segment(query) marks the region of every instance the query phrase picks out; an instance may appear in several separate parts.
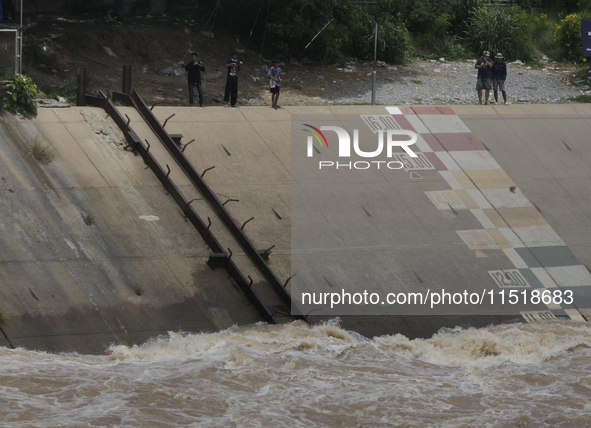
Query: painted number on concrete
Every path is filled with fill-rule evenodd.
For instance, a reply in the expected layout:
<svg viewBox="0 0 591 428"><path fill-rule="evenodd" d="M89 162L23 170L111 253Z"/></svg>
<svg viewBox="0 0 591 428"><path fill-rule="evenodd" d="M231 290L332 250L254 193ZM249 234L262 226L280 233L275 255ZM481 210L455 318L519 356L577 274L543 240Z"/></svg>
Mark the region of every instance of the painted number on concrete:
<svg viewBox="0 0 591 428"><path fill-rule="evenodd" d="M506 270L499 270L487 271L491 276L498 286L503 288L508 287L514 288L519 287L532 287L518 269L508 269Z"/></svg>
<svg viewBox="0 0 591 428"><path fill-rule="evenodd" d="M402 163L405 170L435 170L435 168L424 154L414 152L418 155L415 158L411 157L406 153L399 153L393 154L393 158L398 161Z"/></svg>
<svg viewBox="0 0 591 428"><path fill-rule="evenodd" d="M471 250L499 249L499 247L494 240L486 230L468 230L464 231L456 231L461 238Z"/></svg>
<svg viewBox="0 0 591 428"><path fill-rule="evenodd" d="M361 117L372 131L377 134L379 131L396 130L400 130L401 128L391 115L360 115Z"/></svg>
<svg viewBox="0 0 591 428"><path fill-rule="evenodd" d="M529 323L530 323L547 320L556 319L556 318L552 312L548 311L540 311L536 312L520 312L524 319Z"/></svg>
<svg viewBox="0 0 591 428"><path fill-rule="evenodd" d="M450 206L455 209L467 209L464 203L454 190L447 190L443 191L426 191L425 193L433 203L437 209L442 210L450 210Z"/></svg>

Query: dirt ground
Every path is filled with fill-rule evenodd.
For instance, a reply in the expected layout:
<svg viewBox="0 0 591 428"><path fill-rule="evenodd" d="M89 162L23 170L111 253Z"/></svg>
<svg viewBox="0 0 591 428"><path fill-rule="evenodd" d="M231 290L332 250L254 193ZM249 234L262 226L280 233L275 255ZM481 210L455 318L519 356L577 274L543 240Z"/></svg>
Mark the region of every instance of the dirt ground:
<svg viewBox="0 0 591 428"><path fill-rule="evenodd" d="M270 105L267 71L272 61L259 55L260 48L247 47L244 41L226 34L218 34L203 30L202 25L192 22L182 24L162 18L137 17L120 23L109 19L47 17L35 17L36 25L25 32L24 73L32 77L42 92L47 95L58 94L66 78L76 81L78 68L87 67L89 94L98 90L121 91L122 65L132 64L132 85L148 103L161 102L168 105L188 105L187 80L185 75L177 76L175 71L182 75L182 62L189 61L191 52L197 51L206 68L203 81L206 106L222 103L226 72L223 66L234 49L240 51L239 58L243 63L239 85L239 104ZM281 67L286 74L282 83L281 105L338 103L339 98L350 98L371 89L373 64L351 58L348 62L329 66L311 63L302 56L282 62ZM382 63L378 67L378 79L393 81L392 66ZM116 57L109 55L104 47L108 47ZM398 66L397 70L401 71L406 68Z"/></svg>

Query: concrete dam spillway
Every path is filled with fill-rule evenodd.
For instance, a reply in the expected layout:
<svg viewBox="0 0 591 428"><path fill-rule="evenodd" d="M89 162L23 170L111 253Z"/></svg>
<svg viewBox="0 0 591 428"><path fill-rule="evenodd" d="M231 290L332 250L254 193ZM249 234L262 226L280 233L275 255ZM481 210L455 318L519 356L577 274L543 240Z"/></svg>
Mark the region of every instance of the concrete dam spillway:
<svg viewBox="0 0 591 428"><path fill-rule="evenodd" d="M391 107L376 106L286 107L277 111L264 107L244 107L239 109L155 107L153 113L171 135L182 134L183 153L209 186L258 250L273 248L266 264L289 292L305 274L292 277L292 149L289 142L293 117L322 116L338 122L340 115L372 116L391 115L397 123L421 136L418 148L430 165L406 164L403 175L385 191L395 195L399 205L392 231L398 241L363 253L382 252L402 292L417 291L417 287L498 291L524 280L529 290L573 291L574 304L523 305L520 311L476 314L387 313L341 315L342 326L367 336L400 333L408 337L429 337L442 327L481 326L513 320L533 322L551 318L569 318L585 322L591 315L591 275L588 268L591 264L591 185L589 135L591 124L591 107L585 105L517 106ZM264 320L254 304L226 270L209 268L211 249L141 156L127 148L126 136L103 109L94 107L44 108L32 121L4 114L0 130L0 307L9 315L0 335L0 346L62 352L103 353L111 343L139 344L169 331L214 332L235 325L248 325ZM149 150L193 208L209 226L223 247L230 247L231 259L259 296L275 308L283 303L261 285L265 280L239 245L229 243L233 238L216 215L134 107L118 107L140 139L150 141ZM36 137L55 150L54 160L44 165L30 156L30 147ZM310 266L309 275L323 275L330 284L338 284L338 272ZM376 271L383 268L377 257L355 256ZM327 192L326 201L341 204L339 196ZM332 316L312 314L308 318L312 323ZM365 207L373 222L381 211Z"/></svg>

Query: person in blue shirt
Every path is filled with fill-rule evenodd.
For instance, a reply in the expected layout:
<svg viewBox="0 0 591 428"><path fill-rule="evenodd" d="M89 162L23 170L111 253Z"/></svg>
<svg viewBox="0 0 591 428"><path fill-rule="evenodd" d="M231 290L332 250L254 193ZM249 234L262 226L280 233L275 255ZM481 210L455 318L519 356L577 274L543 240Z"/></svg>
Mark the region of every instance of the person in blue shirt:
<svg viewBox="0 0 591 428"><path fill-rule="evenodd" d="M476 89L478 92L479 104L482 104L482 90L485 90L485 104L489 106L489 101L490 91L492 88L491 82L492 76L492 69L493 63L489 60L490 54L488 51L484 51L481 58L478 59L474 67L478 70Z"/></svg>
<svg viewBox="0 0 591 428"><path fill-rule="evenodd" d="M505 88L505 82L507 75L507 66L503 59L502 53L497 53L496 60L493 65L492 69L493 77L492 84L493 82L493 90L494 94L495 102L498 103L498 89L502 92L503 99L505 104L507 104L507 98Z"/></svg>
<svg viewBox="0 0 591 428"><path fill-rule="evenodd" d="M276 109L281 108L277 104L280 93L280 87L281 77L285 74L279 67L279 60L273 61L273 67L269 68L268 76L270 79L270 91L272 95L272 108Z"/></svg>

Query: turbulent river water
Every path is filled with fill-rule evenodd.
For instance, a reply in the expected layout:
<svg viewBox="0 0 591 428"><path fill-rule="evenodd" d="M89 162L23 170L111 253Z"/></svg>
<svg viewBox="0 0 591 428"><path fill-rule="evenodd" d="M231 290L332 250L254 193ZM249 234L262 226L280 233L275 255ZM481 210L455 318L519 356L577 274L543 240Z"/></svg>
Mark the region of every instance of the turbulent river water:
<svg viewBox="0 0 591 428"><path fill-rule="evenodd" d="M279 326L260 325L229 329L218 333L185 335L174 333L150 341L142 346L113 346L105 356L69 354L58 355L19 349L0 348L0 427L389 427L591 427L591 326L585 323L556 321L534 324L512 324L479 329L445 330L429 339L410 340L402 335L383 336L369 340L340 328L336 322L310 327L302 323Z"/></svg>

